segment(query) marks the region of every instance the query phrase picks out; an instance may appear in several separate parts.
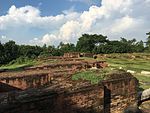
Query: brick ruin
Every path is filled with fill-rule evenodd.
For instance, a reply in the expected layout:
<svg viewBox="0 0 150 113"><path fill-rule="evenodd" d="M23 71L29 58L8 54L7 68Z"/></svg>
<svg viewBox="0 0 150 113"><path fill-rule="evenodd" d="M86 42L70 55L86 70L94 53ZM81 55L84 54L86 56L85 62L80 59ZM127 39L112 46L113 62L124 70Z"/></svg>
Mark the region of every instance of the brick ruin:
<svg viewBox="0 0 150 113"><path fill-rule="evenodd" d="M108 65L107 64L105 61L99 61L97 62L70 62L62 63L52 64L41 66L25 68L24 71L20 72L13 74L13 72L5 72L1 74L4 76L0 76L0 82L4 84L9 84L7 85L12 86L13 90L15 87L18 91L18 89L23 90L31 88L38 88L42 86L44 86L48 84L52 81L52 79L58 76L60 75L58 74L64 74L71 75L78 71L85 70L92 67L103 68ZM4 88L1 87L1 92L5 92Z"/></svg>
<svg viewBox="0 0 150 113"><path fill-rule="evenodd" d="M126 107L135 103L136 103L137 99L136 94L136 79L131 76L129 74L127 78L123 78L106 80L103 81L97 85L92 85L88 82L86 81L78 81L78 82L66 80L64 79L66 78L59 80L63 77L58 77L50 83L52 85L50 86L45 88L39 89L32 89L24 91L16 92L12 92L4 93L0 95L0 112L5 113L20 113L20 111L22 111L26 113L92 113L121 113L125 107Z"/></svg>
<svg viewBox="0 0 150 113"><path fill-rule="evenodd" d="M71 52L69 53L64 53L64 56L62 57L69 58L79 58L80 57L80 53L78 52Z"/></svg>
<svg viewBox="0 0 150 113"><path fill-rule="evenodd" d="M77 72L82 70L86 70L94 66L98 68L102 68L106 66L106 61L92 62L77 62L68 62L60 64L53 64L42 66L26 68L21 72L5 72L1 73L0 80L1 84L0 91L0 113L21 113L19 112L26 113L121 113L127 106L132 105L137 102L137 80L129 73L123 72L110 74L107 79L100 82L96 85L92 85L89 81L82 80L72 81L72 75Z"/></svg>
<svg viewBox="0 0 150 113"><path fill-rule="evenodd" d="M70 52L68 53L64 53L64 56L62 57L67 58L75 58L86 57L93 58L94 54L90 53L86 53L74 52Z"/></svg>

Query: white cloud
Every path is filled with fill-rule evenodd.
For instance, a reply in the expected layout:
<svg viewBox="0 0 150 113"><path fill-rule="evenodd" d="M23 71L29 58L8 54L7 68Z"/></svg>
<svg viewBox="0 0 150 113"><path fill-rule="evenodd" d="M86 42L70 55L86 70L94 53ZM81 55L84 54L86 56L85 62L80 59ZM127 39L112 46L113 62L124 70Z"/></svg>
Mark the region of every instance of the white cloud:
<svg viewBox="0 0 150 113"><path fill-rule="evenodd" d="M81 2L89 5L96 4L94 3L98 0L69 0L67 1L74 2ZM100 3L100 0L99 1Z"/></svg>
<svg viewBox="0 0 150 113"><path fill-rule="evenodd" d="M60 29L59 36L59 38L63 38L61 39L65 41L70 41L74 39L75 38L76 38L81 31L80 30L80 23L77 21L69 21L63 25ZM70 39L70 37L72 37L71 40Z"/></svg>
<svg viewBox="0 0 150 113"><path fill-rule="evenodd" d="M54 44L56 40L57 42L58 40L58 39L55 35L51 34L45 34L41 39L37 38L35 38L29 41L29 42L31 45L35 45L38 44L36 45L49 44Z"/></svg>
<svg viewBox="0 0 150 113"><path fill-rule="evenodd" d="M113 23L115 24L112 24L111 31L113 33L117 32L115 33L117 33L127 30L131 28L133 28L136 23L136 21L132 18L128 16L125 16L125 17L118 19Z"/></svg>
<svg viewBox="0 0 150 113"><path fill-rule="evenodd" d="M88 11L85 11L82 13L75 12L73 7L67 11L63 11L63 13L59 15L55 16L47 16L43 17L39 14L41 14L40 10L31 6L27 6L19 8L17 8L13 6L9 9L8 14L3 16L0 16L0 30L3 31L7 31L11 32L11 29L22 30L29 29L28 32L31 33L30 31L33 27L38 28L42 30L45 30L42 37L36 37L38 38L33 37L30 39L30 43L41 44L55 44L61 42L59 41L70 42L76 42L78 37L82 35L84 33L95 33L107 35L109 38L114 39L119 39L120 37L124 37L129 39L133 38L137 38L139 40L145 40L146 36L145 33L149 31L150 31L150 22L149 24L150 16L149 14L150 10L150 4L149 0L102 0L101 4L102 4L100 7L96 6L91 6Z"/></svg>
<svg viewBox="0 0 150 113"><path fill-rule="evenodd" d="M4 35L3 34L0 38L0 42L4 43L10 41L8 40L13 40Z"/></svg>
<svg viewBox="0 0 150 113"><path fill-rule="evenodd" d="M36 27L44 29L48 29L49 27L49 29L53 27L53 28L57 28L57 25L62 24L60 23L65 22L65 19L63 14L55 16L41 17L40 14L41 12L36 8L31 6L27 6L19 8L14 7L16 6L11 6L11 8L9 10L7 15L3 16L0 17L0 28L1 30L5 29L9 29L11 27L15 28L16 26L19 27L25 27L27 28L32 27Z"/></svg>
<svg viewBox="0 0 150 113"><path fill-rule="evenodd" d="M42 43L46 44L50 42L52 43L53 41L57 39L55 35L51 34L49 34L51 35L48 34L44 35L41 41L42 41Z"/></svg>

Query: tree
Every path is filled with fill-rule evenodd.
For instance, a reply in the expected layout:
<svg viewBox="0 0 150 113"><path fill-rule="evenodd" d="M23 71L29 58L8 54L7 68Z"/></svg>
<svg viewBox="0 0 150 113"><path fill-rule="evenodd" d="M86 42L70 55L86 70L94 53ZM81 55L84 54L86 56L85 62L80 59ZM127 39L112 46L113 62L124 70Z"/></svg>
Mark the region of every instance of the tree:
<svg viewBox="0 0 150 113"><path fill-rule="evenodd" d="M17 45L16 44L14 41L8 41L10 42L6 42L4 45L4 51L5 49L4 53L5 61L6 63L11 61L12 60L13 60L19 57L19 48L18 50L19 46Z"/></svg>
<svg viewBox="0 0 150 113"><path fill-rule="evenodd" d="M19 46L19 52L20 56L29 57L30 58L34 58L40 55L41 52L45 50L45 49L42 48L44 47L36 46L24 45L20 45L22 46Z"/></svg>
<svg viewBox="0 0 150 113"><path fill-rule="evenodd" d="M63 53L70 52L74 52L76 50L75 45L71 43L67 43L65 44L62 42L61 42L58 47Z"/></svg>
<svg viewBox="0 0 150 113"><path fill-rule="evenodd" d="M91 35L87 34L83 34L79 39L76 46L77 51L84 52L93 52L93 50L94 50L96 46L103 44L106 42L107 42L107 37L102 35L96 35L98 34Z"/></svg>
<svg viewBox="0 0 150 113"><path fill-rule="evenodd" d="M4 48L1 42L0 43L0 56L4 55Z"/></svg>
<svg viewBox="0 0 150 113"><path fill-rule="evenodd" d="M123 38L122 37L120 41L116 40L111 41L107 39L107 36L100 35L94 34L93 35L87 34L83 34L78 40L76 46L74 44L70 43L66 43L60 42L59 46L57 47L49 45L50 46L46 46L46 44L43 45L43 47L39 46L23 45L18 45L13 41L5 42L7 43L3 44L0 41L0 64L5 64L20 57L20 59L29 58L35 58L39 56L61 56L66 52L76 52L74 51L82 52L86 52L98 54L101 53L127 53L138 52L142 52L145 50L144 45L143 41L141 41L137 42L136 39L126 40L128 39ZM146 46L147 46L146 49L148 51L150 51L150 32L146 34L148 35Z"/></svg>
<svg viewBox="0 0 150 113"><path fill-rule="evenodd" d="M144 44L142 40L141 41L136 43L135 45L135 49L134 52L144 52L144 48L145 50L144 45Z"/></svg>
<svg viewBox="0 0 150 113"><path fill-rule="evenodd" d="M150 32L145 34L148 35L147 42L146 41L146 46L149 52L150 50Z"/></svg>
<svg viewBox="0 0 150 113"><path fill-rule="evenodd" d="M3 64L4 62L4 47L2 43L0 41L0 64Z"/></svg>
<svg viewBox="0 0 150 113"><path fill-rule="evenodd" d="M138 42L136 42L136 39L126 40L128 39L123 38L122 37L120 41L116 40L117 41L113 40L115 41L108 41L105 43L98 46L94 49L94 53L98 53L96 54L103 53L108 53L106 54L111 53L126 53L139 52L143 52L144 50L144 46L142 41Z"/></svg>
<svg viewBox="0 0 150 113"><path fill-rule="evenodd" d="M122 53L131 53L135 52L136 39L132 38L134 39L128 40L124 38L121 38L120 42L122 43L122 48L123 46L122 50L123 48Z"/></svg>

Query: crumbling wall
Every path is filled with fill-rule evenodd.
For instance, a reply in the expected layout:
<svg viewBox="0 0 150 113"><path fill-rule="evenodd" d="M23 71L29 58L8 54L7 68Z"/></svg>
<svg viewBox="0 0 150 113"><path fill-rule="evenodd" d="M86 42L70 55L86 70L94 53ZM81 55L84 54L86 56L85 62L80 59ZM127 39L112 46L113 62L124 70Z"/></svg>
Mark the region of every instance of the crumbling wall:
<svg viewBox="0 0 150 113"><path fill-rule="evenodd" d="M94 54L90 53L86 53L74 52L70 52L68 53L64 53L64 56L62 57L67 58L73 58L86 57L93 58Z"/></svg>
<svg viewBox="0 0 150 113"><path fill-rule="evenodd" d="M90 53L81 53L83 57L86 57L93 58L94 54Z"/></svg>
<svg viewBox="0 0 150 113"><path fill-rule="evenodd" d="M56 69L54 70L63 69L71 69L84 70L88 68L95 67L100 68L104 68L108 66L109 65L105 62L107 61L97 61L93 62L92 60L92 62L84 61L74 61L72 62L67 62L63 63L51 64L42 66L32 67L25 68L24 70L28 71L29 70L49 70Z"/></svg>
<svg viewBox="0 0 150 113"><path fill-rule="evenodd" d="M67 63L63 63L51 64L42 66L34 67L29 67L24 69L27 70L44 70L42 69L46 70L47 69L51 70L52 69L57 69L55 70L60 69L74 69L72 68L77 69L75 68L81 67L81 69L86 69L86 67L87 63L81 62L65 62Z"/></svg>
<svg viewBox="0 0 150 113"><path fill-rule="evenodd" d="M9 93L1 94L0 97L0 112L5 113L18 113L22 112L27 113L122 113L122 112L127 106L132 105L137 102L137 89L136 91L137 84L137 80L129 73L122 72L120 73L110 74L106 80L104 80L97 85L92 85L84 81L70 81L72 80L66 78L68 78L68 76L63 76L57 72L52 76L54 80L51 81L51 85L48 87L44 88L40 90L36 89L28 91L27 90L19 92L13 93ZM62 71L59 71L59 73L62 73Z"/></svg>
<svg viewBox="0 0 150 113"><path fill-rule="evenodd" d="M105 101L104 102L105 109L106 111L104 112L109 113L122 113L123 110L128 106L132 105L137 104L137 89L138 83L137 79L136 79L129 73L124 72L120 73L117 73L109 75L112 78L107 80L102 81L103 85L105 86L104 88L105 92L104 97Z"/></svg>
<svg viewBox="0 0 150 113"><path fill-rule="evenodd" d="M63 87L66 81L64 80L67 79L71 79L71 76L77 71L79 70L75 68L75 69L58 70L49 71L45 71L45 73L41 73L41 72L36 74L32 74L32 72L30 69L31 73L30 74L26 74L25 75L26 71L22 73L24 74L18 73L17 75L17 73L13 75L12 73L12 76L8 74L10 76L1 76L0 79L1 86L0 87L0 92L7 92L17 89L15 90L21 89L19 90L24 90L32 88L39 88L47 86L47 85L50 86L61 84ZM10 88L11 86L11 90ZM19 74L21 75L18 75Z"/></svg>
<svg viewBox="0 0 150 113"><path fill-rule="evenodd" d="M13 91L21 91L21 89L7 84L0 82L0 93L8 92Z"/></svg>
<svg viewBox="0 0 150 113"><path fill-rule="evenodd" d="M92 62L94 61L90 62L85 61L86 64L87 62L87 67L92 68L93 67L100 68L104 68L108 67L108 65L106 61L98 61Z"/></svg>
<svg viewBox="0 0 150 113"><path fill-rule="evenodd" d="M62 57L67 58L79 58L80 57L80 53L78 52L70 52L68 53L64 53L64 56Z"/></svg>
<svg viewBox="0 0 150 113"><path fill-rule="evenodd" d="M96 86L91 86L81 87L73 91L67 91L63 90L59 92L55 92L50 90L30 91L23 92L17 93L10 93L6 95L0 96L0 112L5 113L18 113L22 112L27 113L92 113L103 113L103 95L104 93L103 88L104 87L95 85Z"/></svg>
<svg viewBox="0 0 150 113"><path fill-rule="evenodd" d="M90 112L97 113L102 113L103 111L103 99L104 93L103 86L90 86L86 87L81 87L80 89L64 94L64 99L61 106L62 108L61 112L62 111L65 111L62 113L74 113L78 112L85 113L92 113ZM58 102L60 102L59 99Z"/></svg>
<svg viewBox="0 0 150 113"><path fill-rule="evenodd" d="M2 83L4 84L11 85L9 86L15 87L19 89L24 90L30 88L38 88L38 87L46 85L50 83L51 79L51 75L47 73L39 73L41 74L26 75L22 76L6 77L1 77L0 79L1 85ZM5 88L7 88L6 86Z"/></svg>

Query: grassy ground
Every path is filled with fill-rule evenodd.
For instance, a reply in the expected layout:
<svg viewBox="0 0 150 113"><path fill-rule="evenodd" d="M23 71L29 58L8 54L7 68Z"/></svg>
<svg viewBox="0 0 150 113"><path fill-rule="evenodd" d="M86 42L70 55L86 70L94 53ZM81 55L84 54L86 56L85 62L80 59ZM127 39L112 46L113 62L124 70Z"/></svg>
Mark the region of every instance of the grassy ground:
<svg viewBox="0 0 150 113"><path fill-rule="evenodd" d="M130 70L135 71L135 74L133 74L140 82L140 87L144 89L150 88L150 75L145 75L141 74L141 71L150 71L150 54L146 53L135 53L131 54L116 54L98 55L100 56L96 59L90 58L81 58L87 61L93 61L106 60L109 65L109 68L107 68L101 72L100 71L101 75L94 71L93 70L85 72L78 73L73 76L73 78L74 80L79 79L91 80L92 83L96 83L100 80L102 80L104 75L102 74L106 74L105 71L107 72L112 70L113 69L118 69L121 67L125 70ZM11 63L6 65L1 66L0 69L5 69L16 70L14 71L22 69L23 67L27 67L47 64L52 63L56 63L59 61L55 59L55 60L38 61L36 60L26 60L25 62L21 63L16 62L12 64Z"/></svg>
<svg viewBox="0 0 150 113"><path fill-rule="evenodd" d="M11 62L8 64L0 66L0 69L5 69L17 71L21 70L25 67L29 67L42 65L46 65L52 63L56 63L59 61L55 59L42 60L32 59L26 59L26 60L22 62L18 62L18 60L14 60L13 63Z"/></svg>
<svg viewBox="0 0 150 113"><path fill-rule="evenodd" d="M107 61L107 62L109 65L109 70L122 68L122 69L127 70L131 70L135 72L133 75L138 79L140 83L140 87L143 89L145 89L150 88L150 75L147 75L141 74L141 71L150 71L150 53L134 53L130 54L115 54L99 55L100 56L96 59L90 58L82 58L88 61L94 61L103 60ZM85 78L84 76L83 78ZM81 74L82 76L82 73Z"/></svg>
<svg viewBox="0 0 150 113"><path fill-rule="evenodd" d="M146 76L141 74L134 74L134 76L138 79L140 84L140 88L145 89L146 89L150 88L150 76Z"/></svg>
<svg viewBox="0 0 150 113"><path fill-rule="evenodd" d="M141 74L141 71L150 71L150 60L145 57L146 58L126 58L123 57L119 58L106 58L105 60L107 61L111 68L117 69L121 67L125 70L131 70L135 72L133 75L138 79L140 83L140 87L143 89L145 89L150 88L150 75L147 75ZM142 54L141 54L142 56L144 55Z"/></svg>
<svg viewBox="0 0 150 113"><path fill-rule="evenodd" d="M33 60L29 60L29 61L22 63L17 63L4 65L1 66L0 69L5 69L17 71L17 70L21 70L25 67L29 67L33 66L37 64L37 61Z"/></svg>
<svg viewBox="0 0 150 113"><path fill-rule="evenodd" d="M112 68L117 68L121 67L126 70L132 70L138 72L140 72L144 70L145 71L150 71L150 60L142 59L137 58L139 59L122 59L124 58L117 59L119 58L115 59L111 58L106 58L106 60Z"/></svg>
<svg viewBox="0 0 150 113"><path fill-rule="evenodd" d="M80 79L87 80L91 81L92 84L96 84L102 80L104 79L104 78L107 74L108 72L109 74L109 70L108 69L105 69L101 70L91 70L79 72L73 75L72 78L74 80L79 80Z"/></svg>

